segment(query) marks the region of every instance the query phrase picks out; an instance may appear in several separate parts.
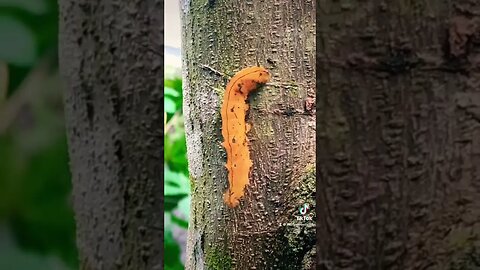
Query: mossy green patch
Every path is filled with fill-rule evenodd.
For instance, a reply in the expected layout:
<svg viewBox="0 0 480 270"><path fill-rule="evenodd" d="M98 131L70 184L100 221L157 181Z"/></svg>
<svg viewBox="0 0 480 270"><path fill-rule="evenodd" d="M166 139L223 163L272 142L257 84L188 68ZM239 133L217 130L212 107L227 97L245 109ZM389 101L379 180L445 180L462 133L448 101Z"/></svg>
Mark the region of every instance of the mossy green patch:
<svg viewBox="0 0 480 270"><path fill-rule="evenodd" d="M190 181L190 186L192 193L195 189L195 184L196 180L195 177L194 177L190 175L189 177Z"/></svg>
<svg viewBox="0 0 480 270"><path fill-rule="evenodd" d="M208 267L208 270L227 270L232 269L232 259L230 255L225 251L220 249L213 248L207 250L206 259L206 263Z"/></svg>
<svg viewBox="0 0 480 270"><path fill-rule="evenodd" d="M294 192L293 198L298 204L305 203L310 203L311 205L315 205L315 197L314 195L316 191L316 169L315 164L310 164L305 167L303 176L298 183L298 188Z"/></svg>

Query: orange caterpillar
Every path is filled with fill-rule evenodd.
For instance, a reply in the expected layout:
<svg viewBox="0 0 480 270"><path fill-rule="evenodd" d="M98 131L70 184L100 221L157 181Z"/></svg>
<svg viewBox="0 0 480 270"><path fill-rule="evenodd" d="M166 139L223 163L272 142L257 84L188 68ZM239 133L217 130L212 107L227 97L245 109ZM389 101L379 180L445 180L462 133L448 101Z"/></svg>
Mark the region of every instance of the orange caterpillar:
<svg viewBox="0 0 480 270"><path fill-rule="evenodd" d="M247 138L246 134L250 129L250 125L245 122L246 113L249 107L246 101L249 93L255 90L262 84L267 83L270 79L270 74L264 67L258 66L246 68L238 72L230 81L227 86L221 111L222 123L222 133L224 140L221 145L226 149L227 159L226 167L228 171L228 177L229 187L224 196L224 200L227 205L232 208L236 207L239 203L239 199L244 196L244 188L249 182L249 174L252 163L247 143Z"/></svg>

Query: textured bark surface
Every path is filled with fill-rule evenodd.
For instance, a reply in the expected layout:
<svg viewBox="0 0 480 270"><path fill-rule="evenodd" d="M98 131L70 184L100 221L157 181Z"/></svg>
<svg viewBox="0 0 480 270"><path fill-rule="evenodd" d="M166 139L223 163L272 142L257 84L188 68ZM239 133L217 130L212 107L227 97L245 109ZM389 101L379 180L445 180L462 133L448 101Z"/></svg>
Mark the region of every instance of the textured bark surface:
<svg viewBox="0 0 480 270"><path fill-rule="evenodd" d="M161 52L163 41L163 3L159 1L121 1L111 0L98 2L83 0L60 0L60 64L66 83L66 114L73 185L73 199L77 228L77 241L82 269L163 269L163 218L162 209L163 183L161 179L163 160L163 122L162 117L163 59L155 51Z"/></svg>
<svg viewBox="0 0 480 270"><path fill-rule="evenodd" d="M318 241L319 269L480 269L480 16L480 1L452 1L420 0L416 1L347 1L321 1L318 16L319 31L317 71L319 75L317 104L319 149L317 163L319 171Z"/></svg>
<svg viewBox="0 0 480 270"><path fill-rule="evenodd" d="M187 269L308 269L314 268L315 256L315 227L286 225L283 223L295 223L298 206L305 202L314 205L315 193L315 19L315 1L288 1L284 0L256 1L233 0L225 1L186 1L181 2L183 19L184 93L184 109L190 174L192 186L192 208L187 249ZM220 110L223 92L228 81L201 66L206 65L216 70L232 75L244 67L256 65L256 59L273 74L272 82L285 83L280 86L267 86L249 96L250 109L246 120L253 126L249 133L251 158L253 162L249 185L238 207L232 209L227 207L222 198L227 186L226 155L222 145Z"/></svg>

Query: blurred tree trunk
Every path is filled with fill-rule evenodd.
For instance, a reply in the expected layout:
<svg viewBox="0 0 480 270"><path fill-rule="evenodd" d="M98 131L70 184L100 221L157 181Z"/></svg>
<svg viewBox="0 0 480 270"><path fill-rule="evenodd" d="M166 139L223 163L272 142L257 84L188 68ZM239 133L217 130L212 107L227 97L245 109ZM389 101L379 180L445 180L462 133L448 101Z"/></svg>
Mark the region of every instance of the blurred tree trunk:
<svg viewBox="0 0 480 270"><path fill-rule="evenodd" d="M190 175L192 184L192 209L187 248L186 269L313 269L315 260L315 226L297 226L283 223L296 223L297 208L303 203L315 204L315 109L313 104L315 92L315 1L283 1L279 0L259 1L230 0L226 1L182 1L184 76L184 112ZM254 125L248 134L253 165L248 186L239 206L230 210L225 204L222 196L228 186L225 151L220 144L222 140L220 110L222 98L215 89L225 89L226 81L203 65L231 75L243 68L256 65L256 59L273 74L272 82L283 83L281 87L267 86L250 96L250 110L246 121Z"/></svg>
<svg viewBox="0 0 480 270"><path fill-rule="evenodd" d="M163 40L162 22L163 6L162 1L143 1L137 0L125 2L115 1L60 0L60 64L66 83L66 112L73 186L73 199L77 228L77 241L82 269L163 269L163 220L162 209L163 183L161 179L163 160L163 147L162 117L163 59L155 51L161 52Z"/></svg>
<svg viewBox="0 0 480 270"><path fill-rule="evenodd" d="M320 78L318 103L319 121L318 139L320 149L317 164L321 176L319 180L319 221L318 238L320 269L480 269L480 73L478 68L480 63L480 3L476 1L440 1L430 0L408 1L354 1L347 5L342 1L323 1L318 16L319 31L318 71Z"/></svg>

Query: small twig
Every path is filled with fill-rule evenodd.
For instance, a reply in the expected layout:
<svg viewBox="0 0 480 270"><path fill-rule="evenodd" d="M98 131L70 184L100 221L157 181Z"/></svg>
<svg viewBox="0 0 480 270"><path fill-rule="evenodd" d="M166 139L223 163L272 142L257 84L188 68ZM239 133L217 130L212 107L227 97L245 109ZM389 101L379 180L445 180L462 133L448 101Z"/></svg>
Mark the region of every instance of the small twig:
<svg viewBox="0 0 480 270"><path fill-rule="evenodd" d="M200 66L204 69L206 69L224 78L228 78L226 79L230 78L225 74L209 66L204 64L200 64Z"/></svg>

